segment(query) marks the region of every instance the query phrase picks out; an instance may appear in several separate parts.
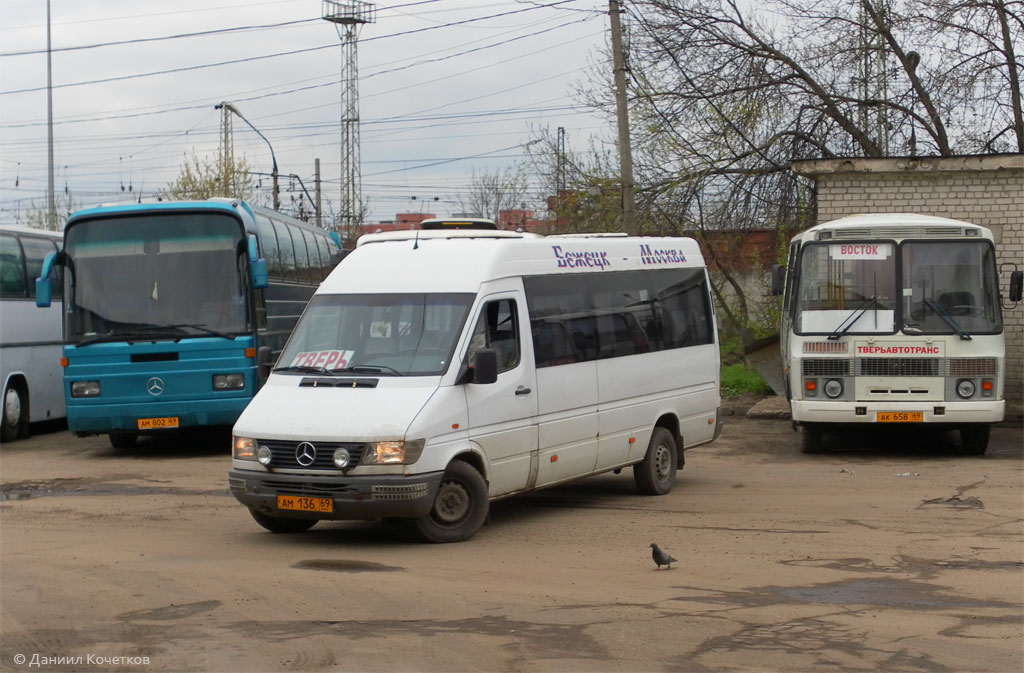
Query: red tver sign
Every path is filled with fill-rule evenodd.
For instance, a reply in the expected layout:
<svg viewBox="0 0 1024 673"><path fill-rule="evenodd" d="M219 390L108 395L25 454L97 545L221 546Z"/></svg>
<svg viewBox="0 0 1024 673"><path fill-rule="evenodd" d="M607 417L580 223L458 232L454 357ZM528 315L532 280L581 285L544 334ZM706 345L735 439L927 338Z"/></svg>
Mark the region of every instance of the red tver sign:
<svg viewBox="0 0 1024 673"><path fill-rule="evenodd" d="M290 365L294 367L299 367L303 366L325 368L325 369L344 368L348 366L350 360L354 354L354 351L331 350L321 350L323 351L301 352L296 355Z"/></svg>

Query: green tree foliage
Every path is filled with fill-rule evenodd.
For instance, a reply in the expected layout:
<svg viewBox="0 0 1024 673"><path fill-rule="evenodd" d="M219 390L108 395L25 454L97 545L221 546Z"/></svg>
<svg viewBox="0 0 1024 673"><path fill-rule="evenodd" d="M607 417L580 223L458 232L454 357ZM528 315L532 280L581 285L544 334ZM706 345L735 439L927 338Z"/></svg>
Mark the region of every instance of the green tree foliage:
<svg viewBox="0 0 1024 673"><path fill-rule="evenodd" d="M229 197L252 201L257 191L248 165L244 158L238 159L226 171L219 159L201 158L194 154L185 158L176 179L168 185L167 189L159 192L160 197L171 200L203 200L213 197Z"/></svg>

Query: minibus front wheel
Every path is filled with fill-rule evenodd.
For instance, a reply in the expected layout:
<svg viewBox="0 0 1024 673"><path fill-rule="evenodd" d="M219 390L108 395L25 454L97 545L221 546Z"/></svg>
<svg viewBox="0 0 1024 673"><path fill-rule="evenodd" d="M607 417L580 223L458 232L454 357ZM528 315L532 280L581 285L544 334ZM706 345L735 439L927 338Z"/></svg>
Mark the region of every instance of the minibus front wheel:
<svg viewBox="0 0 1024 673"><path fill-rule="evenodd" d="M274 533L297 533L306 531L315 525L319 521L316 519L306 519L275 517L258 512L250 507L249 511L253 519L261 526L267 530Z"/></svg>
<svg viewBox="0 0 1024 673"><path fill-rule="evenodd" d="M640 492L645 495L664 495L671 491L676 477L678 454L676 441L672 433L664 427L656 427L651 437L647 451L642 461L633 466L635 484Z"/></svg>
<svg viewBox="0 0 1024 673"><path fill-rule="evenodd" d="M445 543L462 541L468 539L477 532L486 520L489 505L488 490L486 482L480 473L467 462L460 460L453 460L447 467L439 485L435 498L428 515L416 521L417 531L428 541L434 543Z"/></svg>

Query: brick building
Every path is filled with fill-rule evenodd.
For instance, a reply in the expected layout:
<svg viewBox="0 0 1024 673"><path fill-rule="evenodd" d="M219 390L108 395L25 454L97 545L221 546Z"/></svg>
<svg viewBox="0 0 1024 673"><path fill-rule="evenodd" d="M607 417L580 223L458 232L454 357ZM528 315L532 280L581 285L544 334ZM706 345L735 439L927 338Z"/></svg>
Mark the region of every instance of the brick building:
<svg viewBox="0 0 1024 673"><path fill-rule="evenodd" d="M966 221L988 227L994 235L1000 272L1000 289L1005 296L1012 264L1024 270L1024 154L947 157L927 157L872 159L831 159L794 161L793 169L797 174L814 178L817 185L817 222L825 222L853 214L892 212L920 213ZM1004 303L1007 362L1006 399L1019 405L1024 397L1024 304L1006 310Z"/></svg>

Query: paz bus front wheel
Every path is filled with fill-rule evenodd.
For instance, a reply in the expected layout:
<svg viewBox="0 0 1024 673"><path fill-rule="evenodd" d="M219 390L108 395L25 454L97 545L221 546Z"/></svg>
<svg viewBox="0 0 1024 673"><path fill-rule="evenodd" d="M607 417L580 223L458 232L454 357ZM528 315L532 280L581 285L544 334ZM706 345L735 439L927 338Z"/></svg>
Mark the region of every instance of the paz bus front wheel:
<svg viewBox="0 0 1024 673"><path fill-rule="evenodd" d="M960 428L961 443L964 450L968 453L974 455L982 455L986 453L990 437L991 426L987 424L977 424L973 425L967 425Z"/></svg>
<svg viewBox="0 0 1024 673"><path fill-rule="evenodd" d="M800 447L802 452L808 454L819 453L822 451L823 439L823 432L820 427L812 424L802 424L799 429L800 437Z"/></svg>

